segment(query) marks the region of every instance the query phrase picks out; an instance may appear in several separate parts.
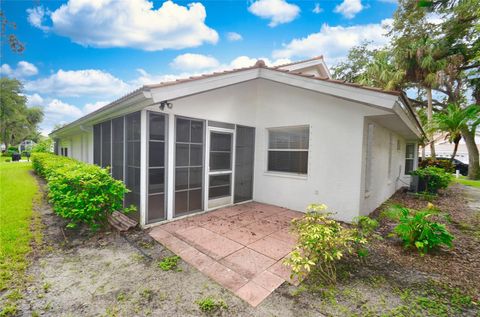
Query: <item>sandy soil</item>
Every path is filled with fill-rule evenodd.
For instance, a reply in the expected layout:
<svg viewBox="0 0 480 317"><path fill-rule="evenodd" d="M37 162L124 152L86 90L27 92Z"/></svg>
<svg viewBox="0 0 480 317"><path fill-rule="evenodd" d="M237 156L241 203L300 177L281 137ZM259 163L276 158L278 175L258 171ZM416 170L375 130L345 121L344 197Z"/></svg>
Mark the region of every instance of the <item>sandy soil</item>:
<svg viewBox="0 0 480 317"><path fill-rule="evenodd" d="M370 257L364 262L354 259L344 259L339 268L339 284L335 287L321 287L313 275L298 288L285 283L255 309L250 306L183 261L179 261L178 270L162 271L158 266L158 261L173 254L140 230L123 235L110 231L92 234L85 228L73 230L65 229L66 222L55 215L44 201L37 209L41 213L44 226L44 245L36 247L28 273L31 281L18 305L21 316L200 316L204 315L227 316L368 316L392 315L401 316L427 315L422 305L414 309L412 305L420 294L427 298L438 298L438 293L428 295L425 290L437 288L434 284L441 276L435 272L426 271L421 268L406 264L380 249L373 248ZM228 307L211 313L203 313L195 302L208 296L223 300ZM448 310L448 304L445 316L474 316L478 313L476 305ZM393 241L391 247L403 252ZM442 297L442 302L450 299Z"/></svg>

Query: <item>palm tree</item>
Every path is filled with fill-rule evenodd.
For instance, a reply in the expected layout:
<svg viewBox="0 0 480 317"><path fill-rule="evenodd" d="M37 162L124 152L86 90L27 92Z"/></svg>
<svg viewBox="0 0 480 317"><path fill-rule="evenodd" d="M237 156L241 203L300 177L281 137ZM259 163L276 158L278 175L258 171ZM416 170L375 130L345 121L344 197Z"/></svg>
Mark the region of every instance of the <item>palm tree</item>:
<svg viewBox="0 0 480 317"><path fill-rule="evenodd" d="M393 57L388 50L379 50L374 52L372 60L366 67L365 72L360 77L359 83L365 85L381 88L385 90L401 90L405 73L405 72L394 65Z"/></svg>
<svg viewBox="0 0 480 317"><path fill-rule="evenodd" d="M450 160L451 162L455 158L459 143L462 137L462 129L468 127L469 123L477 119L478 119L479 108L475 106L471 106L464 108L459 107L457 104L449 104L444 111L434 114L431 123L427 125L427 130L431 133L438 131L445 132L449 142L454 144L454 149Z"/></svg>

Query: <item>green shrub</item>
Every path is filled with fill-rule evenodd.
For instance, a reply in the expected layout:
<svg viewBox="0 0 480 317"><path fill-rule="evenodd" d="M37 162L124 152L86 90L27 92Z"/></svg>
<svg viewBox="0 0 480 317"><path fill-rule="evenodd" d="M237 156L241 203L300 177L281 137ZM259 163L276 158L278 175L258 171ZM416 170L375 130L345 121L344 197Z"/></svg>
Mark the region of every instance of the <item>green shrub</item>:
<svg viewBox="0 0 480 317"><path fill-rule="evenodd" d="M368 250L365 246L365 242L373 237L380 238L375 232L379 225L378 221L367 216L360 216L355 218L353 223L356 228L357 229L353 232L356 237L355 246L356 252L359 257L362 258L368 255Z"/></svg>
<svg viewBox="0 0 480 317"><path fill-rule="evenodd" d="M50 153L52 152L53 142L53 140L49 138L46 138L44 139L38 143L33 147L31 152Z"/></svg>
<svg viewBox="0 0 480 317"><path fill-rule="evenodd" d="M348 253L354 253L357 247L367 243L366 239L360 236L357 230L345 228L338 222L328 217L332 214L328 212L326 205L318 205L314 204L309 206L305 215L301 218L292 220L292 229L298 236L298 240L296 248L284 262L287 265L292 269L292 277L296 277L301 280L314 268L323 282L330 284L336 283L336 270L335 263Z"/></svg>
<svg viewBox="0 0 480 317"><path fill-rule="evenodd" d="M46 179L48 186L48 197L56 213L70 221L67 227L74 227L81 222L87 224L93 229L97 229L101 224L105 223L106 216L116 210L126 212L132 211L132 207L123 209L123 197L128 191L123 183L112 178L108 170L97 166L84 163L69 158L46 153L35 153L32 158L32 165L37 174Z"/></svg>
<svg viewBox="0 0 480 317"><path fill-rule="evenodd" d="M171 256L165 258L161 261L158 263L158 267L162 269L164 271L168 271L172 270L177 267L180 257L178 256Z"/></svg>
<svg viewBox="0 0 480 317"><path fill-rule="evenodd" d="M420 168L412 172L412 175L415 175L419 177L419 181L425 182L425 191L431 193L436 193L439 189L443 188L447 188L450 183L452 179L452 175L441 168L431 166L423 168Z"/></svg>
<svg viewBox="0 0 480 317"><path fill-rule="evenodd" d="M211 312L216 311L222 309L227 309L228 307L224 301L220 299L221 300L217 300L210 296L209 296L202 299L197 300L195 303L199 306L200 310L201 310L205 312Z"/></svg>
<svg viewBox="0 0 480 317"><path fill-rule="evenodd" d="M422 159L419 163L419 168L434 167L441 168L445 170L446 172L453 173L455 172L455 167L453 163L449 160L446 159L442 160L435 160L431 158L427 158L423 160Z"/></svg>
<svg viewBox="0 0 480 317"><path fill-rule="evenodd" d="M452 242L454 238L448 231L445 226L445 225L435 222L429 220L433 213L428 209L417 211L410 210L404 207L398 209L400 213L399 220L399 224L394 228L394 232L398 237L402 239L404 246L408 248L415 247L422 255L442 245L452 247Z"/></svg>
<svg viewBox="0 0 480 317"><path fill-rule="evenodd" d="M10 158L6 158L5 161L6 162L11 162L11 159Z"/></svg>

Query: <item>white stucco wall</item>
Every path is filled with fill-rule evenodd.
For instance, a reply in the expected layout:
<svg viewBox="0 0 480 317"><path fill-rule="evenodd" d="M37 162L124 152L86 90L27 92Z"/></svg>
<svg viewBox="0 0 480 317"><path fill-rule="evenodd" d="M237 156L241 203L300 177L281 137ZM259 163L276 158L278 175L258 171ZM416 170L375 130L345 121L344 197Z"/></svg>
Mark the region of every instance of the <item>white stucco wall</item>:
<svg viewBox="0 0 480 317"><path fill-rule="evenodd" d="M389 130L378 123L371 119L366 119L364 127L364 149L362 157L362 170L360 200L360 215L367 215L378 207L398 190L402 187L408 186L410 179L409 175L405 175L405 161L406 145L407 141L399 135ZM369 123L373 124L374 128L373 133L371 172L371 177L370 190L366 191L365 187L366 177L366 150L367 136L366 131ZM392 141L390 173L389 174L390 136ZM398 140L400 146L398 150Z"/></svg>
<svg viewBox="0 0 480 317"><path fill-rule="evenodd" d="M351 102L302 89L267 81L262 81L259 86L259 106L257 110L256 150L255 161L255 183L254 200L282 206L304 212L309 203L325 203L334 212L337 219L348 221L358 215L361 180L362 133L364 116L384 114L384 111ZM295 177L284 174L267 172L267 128L273 127L310 124L310 141L308 173L306 177Z"/></svg>
<svg viewBox="0 0 480 317"><path fill-rule="evenodd" d="M178 99L170 100L174 108L163 111L169 115L169 132L173 132L173 117L177 115L199 119L211 120L256 127L254 181L254 200L302 211L311 203L325 203L336 213L335 218L345 221L351 221L356 216L370 212L393 193L401 184L387 179L388 149L390 131L378 125L375 131L374 160L373 164L372 193L368 198L364 198L364 137L365 117L389 114L386 111L361 104L299 88L262 79L257 79ZM305 176L267 172L267 128L293 125L310 125L310 140L308 174ZM93 163L93 132L83 132L72 138L75 158ZM169 186L168 208L172 208L173 186L173 135L169 135L168 144L169 153L167 179ZM398 166L404 164L405 140L401 144L401 150L397 152L396 141L399 137L394 133L392 165L392 176L398 176ZM159 111L158 106L149 106L146 110ZM77 157L78 147L81 153Z"/></svg>

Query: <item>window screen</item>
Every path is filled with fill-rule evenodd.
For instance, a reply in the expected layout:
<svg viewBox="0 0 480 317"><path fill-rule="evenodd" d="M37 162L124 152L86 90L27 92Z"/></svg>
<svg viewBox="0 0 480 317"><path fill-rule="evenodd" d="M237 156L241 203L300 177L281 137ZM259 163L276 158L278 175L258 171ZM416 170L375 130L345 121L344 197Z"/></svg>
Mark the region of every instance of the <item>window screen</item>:
<svg viewBox="0 0 480 317"><path fill-rule="evenodd" d="M407 143L409 144L406 144L406 149L405 168L405 174L409 174L413 171L414 167L415 149L415 144L411 143Z"/></svg>
<svg viewBox="0 0 480 317"><path fill-rule="evenodd" d="M111 166L111 121L107 121L101 124L102 133L101 134L101 147L102 145L101 154L102 159L101 166L104 168L110 166Z"/></svg>
<svg viewBox="0 0 480 317"><path fill-rule="evenodd" d="M297 126L295 127L290 127L272 128L268 130L268 171L283 172L301 174L307 174L308 166L309 133L309 126Z"/></svg>
<svg viewBox="0 0 480 317"><path fill-rule="evenodd" d="M189 213L202 210L203 208L202 198L203 180L203 172L204 126L204 122L199 120L177 117L175 121L175 189L174 206L175 217Z"/></svg>
<svg viewBox="0 0 480 317"><path fill-rule="evenodd" d="M133 205L137 207L137 211L132 216L137 219L139 219L140 193L140 139L141 119L140 112L136 112L125 117L125 130L126 140L125 144L126 168L125 182L126 186L130 191L125 198L125 205L129 206Z"/></svg>
<svg viewBox="0 0 480 317"><path fill-rule="evenodd" d="M148 135L149 139L148 156L148 207L147 220L149 223L165 219L165 167L166 145L165 139L166 125L166 118L164 114L148 112L148 121L149 131Z"/></svg>
<svg viewBox="0 0 480 317"><path fill-rule="evenodd" d="M93 140L94 142L94 164L101 166L101 126L100 124L96 124L93 128L94 136Z"/></svg>
<svg viewBox="0 0 480 317"><path fill-rule="evenodd" d="M124 117L120 117L112 120L112 175L115 179L122 180L124 179Z"/></svg>

